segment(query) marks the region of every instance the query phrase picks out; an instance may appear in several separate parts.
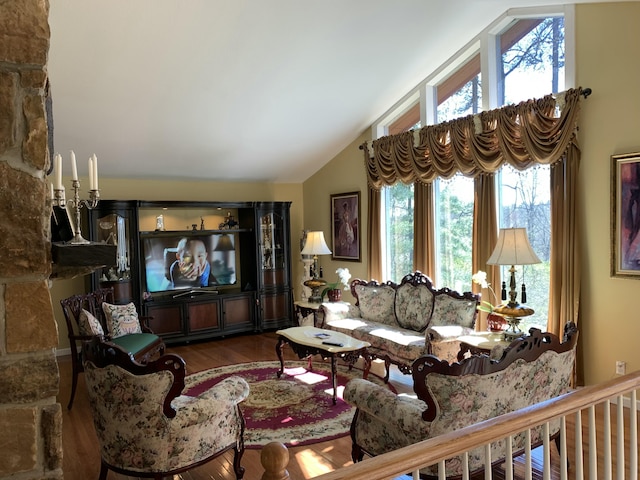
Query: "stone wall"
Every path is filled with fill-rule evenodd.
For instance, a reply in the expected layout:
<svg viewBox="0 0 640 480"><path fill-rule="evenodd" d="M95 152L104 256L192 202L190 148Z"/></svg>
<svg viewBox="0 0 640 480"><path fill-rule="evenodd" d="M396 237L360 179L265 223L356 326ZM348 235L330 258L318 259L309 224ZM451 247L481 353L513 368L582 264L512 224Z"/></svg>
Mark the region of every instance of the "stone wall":
<svg viewBox="0 0 640 480"><path fill-rule="evenodd" d="M51 270L49 234L50 206L47 198L46 171L49 167L45 105L45 90L50 34L48 22L49 4L47 0L0 0L0 253L0 381L0 478L41 479L62 479L62 422L61 407L56 401L59 383L59 374L54 350L57 345L57 332L48 285Z"/></svg>

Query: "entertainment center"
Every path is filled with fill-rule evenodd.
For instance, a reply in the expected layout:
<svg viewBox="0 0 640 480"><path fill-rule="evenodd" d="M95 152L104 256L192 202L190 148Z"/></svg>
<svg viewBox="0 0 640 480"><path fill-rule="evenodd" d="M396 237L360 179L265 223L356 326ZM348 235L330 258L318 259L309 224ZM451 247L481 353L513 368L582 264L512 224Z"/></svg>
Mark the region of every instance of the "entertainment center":
<svg viewBox="0 0 640 480"><path fill-rule="evenodd" d="M169 344L224 336L229 334L285 328L293 325L290 249L290 202L198 202L121 200L101 200L97 207L89 212L89 233L91 241L116 245L116 263L96 271L91 278L92 288L114 287L116 303L135 303L140 314L152 317L149 326Z"/></svg>

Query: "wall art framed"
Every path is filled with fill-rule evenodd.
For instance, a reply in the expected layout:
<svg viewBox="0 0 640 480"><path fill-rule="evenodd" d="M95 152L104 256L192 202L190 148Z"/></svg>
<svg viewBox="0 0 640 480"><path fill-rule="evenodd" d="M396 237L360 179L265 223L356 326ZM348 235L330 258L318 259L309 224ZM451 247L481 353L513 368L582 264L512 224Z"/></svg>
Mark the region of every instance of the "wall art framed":
<svg viewBox="0 0 640 480"><path fill-rule="evenodd" d="M332 259L337 260L354 261L358 262L361 261L361 242L360 219L360 191L330 195L331 201L331 228L332 250Z"/></svg>
<svg viewBox="0 0 640 480"><path fill-rule="evenodd" d="M611 276L618 277L640 279L640 153L611 155Z"/></svg>

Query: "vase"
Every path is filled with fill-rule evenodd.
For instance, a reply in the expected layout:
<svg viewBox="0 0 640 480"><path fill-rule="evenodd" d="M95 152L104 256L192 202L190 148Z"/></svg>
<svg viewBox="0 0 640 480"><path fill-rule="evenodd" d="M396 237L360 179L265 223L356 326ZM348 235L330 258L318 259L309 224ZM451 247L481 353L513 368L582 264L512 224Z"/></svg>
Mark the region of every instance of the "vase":
<svg viewBox="0 0 640 480"><path fill-rule="evenodd" d="M327 291L327 295L329 302L337 302L341 300L341 289L331 289Z"/></svg>
<svg viewBox="0 0 640 480"><path fill-rule="evenodd" d="M499 332L503 331L507 328L508 324L506 320L503 316L493 313L489 313L487 317L487 322L489 330L493 332Z"/></svg>

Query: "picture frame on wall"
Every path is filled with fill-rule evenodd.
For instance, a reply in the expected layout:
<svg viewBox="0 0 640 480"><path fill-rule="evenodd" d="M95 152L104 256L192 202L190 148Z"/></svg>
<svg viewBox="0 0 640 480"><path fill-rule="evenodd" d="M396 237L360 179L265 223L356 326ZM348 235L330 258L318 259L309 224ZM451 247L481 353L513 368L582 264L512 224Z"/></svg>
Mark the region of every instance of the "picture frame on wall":
<svg viewBox="0 0 640 480"><path fill-rule="evenodd" d="M640 279L640 153L611 155L611 276L618 277Z"/></svg>
<svg viewBox="0 0 640 480"><path fill-rule="evenodd" d="M360 191L330 195L331 203L331 228L332 250L332 259L337 260L354 261L358 262L361 261L361 244L360 219Z"/></svg>

